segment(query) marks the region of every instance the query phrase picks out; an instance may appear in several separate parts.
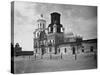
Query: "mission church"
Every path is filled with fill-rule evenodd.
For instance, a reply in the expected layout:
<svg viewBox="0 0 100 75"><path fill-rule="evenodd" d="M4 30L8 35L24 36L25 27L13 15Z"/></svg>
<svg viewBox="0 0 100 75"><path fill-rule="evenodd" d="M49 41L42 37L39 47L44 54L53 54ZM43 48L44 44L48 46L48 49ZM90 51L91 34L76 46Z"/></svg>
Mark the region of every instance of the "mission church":
<svg viewBox="0 0 100 75"><path fill-rule="evenodd" d="M61 13L60 15L58 12L55 12L51 13L51 22L46 29L46 21L43 17L43 15L41 15L41 18L37 20L37 24L38 28L34 31L34 52L37 54L43 54L41 55L50 53L55 54L61 54L59 53L67 54L71 54L73 53L72 48L73 47L81 46L82 38L82 37L75 35L71 32L66 32L65 34L65 29L61 23L60 22ZM75 51L74 52L75 54Z"/></svg>

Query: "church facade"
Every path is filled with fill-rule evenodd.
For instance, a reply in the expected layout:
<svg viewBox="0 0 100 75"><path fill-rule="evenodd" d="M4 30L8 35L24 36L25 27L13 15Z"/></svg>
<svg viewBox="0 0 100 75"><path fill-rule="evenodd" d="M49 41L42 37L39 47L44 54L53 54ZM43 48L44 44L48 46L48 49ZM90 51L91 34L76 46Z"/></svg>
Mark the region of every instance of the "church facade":
<svg viewBox="0 0 100 75"><path fill-rule="evenodd" d="M78 48L82 48L82 41L83 41L81 36L74 35L72 32L65 33L65 29L61 23L60 24L60 20L61 14L57 13L58 12L55 12L51 13L51 22L46 29L46 21L47 20L43 19L43 15L41 15L41 18L37 20L37 24L38 28L35 30L34 35L34 53L39 54L43 54L41 55L46 54L51 54L49 53L54 54L61 54L59 53L68 54L72 54L76 52L72 50L72 47L76 47L74 48L77 49L77 53L78 51L79 53Z"/></svg>

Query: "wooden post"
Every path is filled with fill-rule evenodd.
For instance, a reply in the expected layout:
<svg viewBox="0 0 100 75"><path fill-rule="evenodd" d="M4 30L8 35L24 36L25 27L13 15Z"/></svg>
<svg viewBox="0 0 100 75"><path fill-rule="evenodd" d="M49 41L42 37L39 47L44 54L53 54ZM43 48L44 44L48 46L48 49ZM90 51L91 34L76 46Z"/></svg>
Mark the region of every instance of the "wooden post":
<svg viewBox="0 0 100 75"><path fill-rule="evenodd" d="M52 59L52 56L50 52L50 59Z"/></svg>
<svg viewBox="0 0 100 75"><path fill-rule="evenodd" d="M62 58L62 52L61 54L61 60Z"/></svg>
<svg viewBox="0 0 100 75"><path fill-rule="evenodd" d="M35 61L36 59L36 52L35 54Z"/></svg>
<svg viewBox="0 0 100 75"><path fill-rule="evenodd" d="M77 60L77 54L75 52L75 60Z"/></svg>
<svg viewBox="0 0 100 75"><path fill-rule="evenodd" d="M41 53L41 59L43 59L43 55Z"/></svg>

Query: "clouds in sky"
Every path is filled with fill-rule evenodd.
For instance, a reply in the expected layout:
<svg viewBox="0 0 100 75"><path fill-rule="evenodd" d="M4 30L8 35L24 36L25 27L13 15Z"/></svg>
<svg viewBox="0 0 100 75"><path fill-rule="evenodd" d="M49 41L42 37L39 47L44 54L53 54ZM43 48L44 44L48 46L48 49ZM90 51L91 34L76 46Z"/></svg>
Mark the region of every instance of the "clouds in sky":
<svg viewBox="0 0 100 75"><path fill-rule="evenodd" d="M61 4L54 4L42 3L26 2L22 2L16 1L14 7L14 37L15 43L17 42L22 46L23 50L33 50L33 37L34 37L33 33L36 28L37 28L36 21L37 20L38 20L41 14L43 14L46 21L47 22L46 27L47 27L49 23L50 25L50 13L55 12L57 12L61 14L61 23L65 28L65 32L69 32L70 30L76 34L78 34L82 36L84 40L85 39L97 38L97 7L95 6L87 6L73 5L63 4L65 5Z"/></svg>

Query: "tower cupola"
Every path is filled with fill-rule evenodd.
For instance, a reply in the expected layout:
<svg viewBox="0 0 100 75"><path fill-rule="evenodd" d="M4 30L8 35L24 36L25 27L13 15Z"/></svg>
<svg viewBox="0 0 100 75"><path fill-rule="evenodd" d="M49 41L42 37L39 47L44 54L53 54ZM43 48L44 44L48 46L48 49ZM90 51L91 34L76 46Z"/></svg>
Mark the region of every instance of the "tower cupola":
<svg viewBox="0 0 100 75"><path fill-rule="evenodd" d="M46 21L43 16L43 14L41 14L40 17L41 18L37 20L38 27L39 29L43 29L46 28Z"/></svg>

